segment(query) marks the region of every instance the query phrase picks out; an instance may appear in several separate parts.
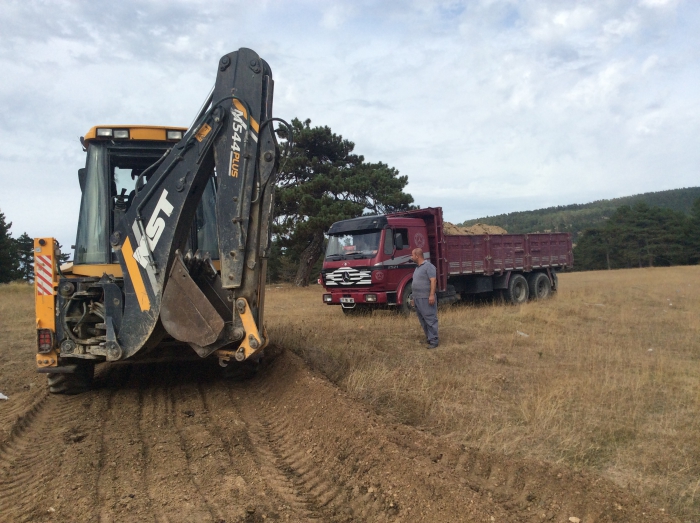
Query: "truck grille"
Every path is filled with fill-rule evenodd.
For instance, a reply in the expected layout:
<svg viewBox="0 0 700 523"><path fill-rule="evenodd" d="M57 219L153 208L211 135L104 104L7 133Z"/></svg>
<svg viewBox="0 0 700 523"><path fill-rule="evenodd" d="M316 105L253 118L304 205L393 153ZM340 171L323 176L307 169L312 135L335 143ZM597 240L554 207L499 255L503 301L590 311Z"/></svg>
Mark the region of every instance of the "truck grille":
<svg viewBox="0 0 700 523"><path fill-rule="evenodd" d="M325 274L326 287L341 286L364 285L371 285L371 271L367 270L359 270L349 267L344 267Z"/></svg>

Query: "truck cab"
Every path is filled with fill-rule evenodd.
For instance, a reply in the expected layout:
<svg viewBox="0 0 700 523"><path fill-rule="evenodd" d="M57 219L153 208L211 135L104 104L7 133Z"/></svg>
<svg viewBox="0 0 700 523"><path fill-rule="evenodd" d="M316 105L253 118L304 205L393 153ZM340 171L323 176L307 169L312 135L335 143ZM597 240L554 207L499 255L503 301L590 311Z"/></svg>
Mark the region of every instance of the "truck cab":
<svg viewBox="0 0 700 523"><path fill-rule="evenodd" d="M389 308L407 302L409 297L401 295L401 291L412 277L416 265L411 258L411 251L417 247L425 249L425 259L430 259L426 226L422 219L405 217L381 216L371 216L336 222L328 231L329 239L322 270L322 282L327 292L323 297L325 304L340 305L345 313L349 314L373 308Z"/></svg>

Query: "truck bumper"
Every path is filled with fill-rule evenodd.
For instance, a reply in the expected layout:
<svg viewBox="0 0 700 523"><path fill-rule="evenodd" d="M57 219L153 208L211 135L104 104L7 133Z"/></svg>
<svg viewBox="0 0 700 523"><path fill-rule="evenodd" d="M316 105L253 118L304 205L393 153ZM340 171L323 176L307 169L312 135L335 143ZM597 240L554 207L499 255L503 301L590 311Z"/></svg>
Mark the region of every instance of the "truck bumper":
<svg viewBox="0 0 700 523"><path fill-rule="evenodd" d="M346 290L343 292L337 292L325 293L322 300L328 305L340 305L344 308L353 308L357 305L371 305L386 306L389 302L387 298L387 292L380 292L364 290L354 290L352 291Z"/></svg>

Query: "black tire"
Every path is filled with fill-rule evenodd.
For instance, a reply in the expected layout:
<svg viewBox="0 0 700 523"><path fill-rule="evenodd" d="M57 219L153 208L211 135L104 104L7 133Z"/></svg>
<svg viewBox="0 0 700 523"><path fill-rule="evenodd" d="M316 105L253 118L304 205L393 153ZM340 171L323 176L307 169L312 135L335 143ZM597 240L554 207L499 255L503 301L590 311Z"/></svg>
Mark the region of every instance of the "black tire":
<svg viewBox="0 0 700 523"><path fill-rule="evenodd" d="M85 392L92 388L94 373L94 363L90 362L81 362L74 373L61 373L47 374L49 392L53 394L60 394L73 395Z"/></svg>
<svg viewBox="0 0 700 523"><path fill-rule="evenodd" d="M411 305L410 301L412 297L412 282L408 282L403 291L402 299L401 303L399 307L399 312L403 314L408 315L415 312L415 307Z"/></svg>
<svg viewBox="0 0 700 523"><path fill-rule="evenodd" d="M347 308L341 307L344 314L348 316L371 316L373 309L368 306L359 304L352 308Z"/></svg>
<svg viewBox="0 0 700 523"><path fill-rule="evenodd" d="M506 301L514 305L518 305L528 301L529 291L528 283L525 277L520 274L512 274L509 281L508 288L505 290L504 295Z"/></svg>
<svg viewBox="0 0 700 523"><path fill-rule="evenodd" d="M540 272L535 273L531 273L528 278L529 294L531 300L542 300L548 298L551 292L551 283L547 274Z"/></svg>

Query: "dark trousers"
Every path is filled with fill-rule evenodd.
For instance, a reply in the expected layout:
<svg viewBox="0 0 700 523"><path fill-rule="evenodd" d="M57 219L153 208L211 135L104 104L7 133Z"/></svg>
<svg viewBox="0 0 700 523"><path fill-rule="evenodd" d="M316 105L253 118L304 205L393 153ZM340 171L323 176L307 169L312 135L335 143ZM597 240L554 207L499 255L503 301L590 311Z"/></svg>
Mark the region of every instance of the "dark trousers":
<svg viewBox="0 0 700 523"><path fill-rule="evenodd" d="M429 305L429 298L414 298L414 303L419 321L428 341L433 344L438 342L438 329L437 306L437 298L434 305Z"/></svg>

